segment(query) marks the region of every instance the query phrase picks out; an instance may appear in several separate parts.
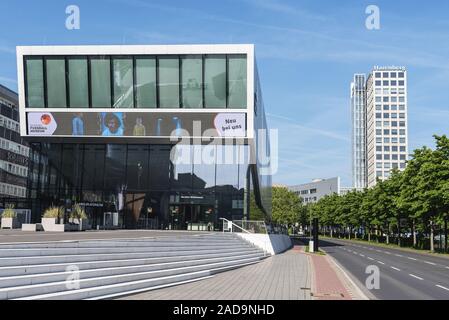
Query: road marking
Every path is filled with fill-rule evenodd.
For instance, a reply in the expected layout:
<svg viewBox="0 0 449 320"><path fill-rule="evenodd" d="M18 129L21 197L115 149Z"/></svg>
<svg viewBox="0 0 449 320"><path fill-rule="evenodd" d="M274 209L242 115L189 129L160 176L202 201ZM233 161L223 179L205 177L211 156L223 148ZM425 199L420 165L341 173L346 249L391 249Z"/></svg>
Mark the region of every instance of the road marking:
<svg viewBox="0 0 449 320"><path fill-rule="evenodd" d="M428 261L424 261L426 264L433 265L435 266L436 264Z"/></svg>
<svg viewBox="0 0 449 320"><path fill-rule="evenodd" d="M374 261L374 259L370 257L368 257L369 260Z"/></svg>
<svg viewBox="0 0 449 320"><path fill-rule="evenodd" d="M397 271L401 271L401 270L397 268L392 266L391 268Z"/></svg>
<svg viewBox="0 0 449 320"><path fill-rule="evenodd" d="M380 253L383 251L379 250L375 250Z"/></svg>
<svg viewBox="0 0 449 320"><path fill-rule="evenodd" d="M444 290L449 291L449 288L443 287L445 286L437 285L435 286Z"/></svg>
<svg viewBox="0 0 449 320"><path fill-rule="evenodd" d="M403 257L403 255L397 254L394 255L398 257Z"/></svg>
<svg viewBox="0 0 449 320"><path fill-rule="evenodd" d="M365 257L365 255L361 254L360 255L361 257Z"/></svg>
<svg viewBox="0 0 449 320"><path fill-rule="evenodd" d="M411 274L409 274L410 276L417 279L422 281L424 279L422 278L421 278L415 275Z"/></svg>
<svg viewBox="0 0 449 320"><path fill-rule="evenodd" d="M449 269L449 267L446 267L446 269Z"/></svg>
<svg viewBox="0 0 449 320"><path fill-rule="evenodd" d="M414 261L417 261L417 259L409 257L407 258Z"/></svg>
<svg viewBox="0 0 449 320"><path fill-rule="evenodd" d="M391 253L386 251L383 252L389 255L391 255Z"/></svg>
<svg viewBox="0 0 449 320"><path fill-rule="evenodd" d="M380 264L385 265L385 263L380 261L376 261Z"/></svg>

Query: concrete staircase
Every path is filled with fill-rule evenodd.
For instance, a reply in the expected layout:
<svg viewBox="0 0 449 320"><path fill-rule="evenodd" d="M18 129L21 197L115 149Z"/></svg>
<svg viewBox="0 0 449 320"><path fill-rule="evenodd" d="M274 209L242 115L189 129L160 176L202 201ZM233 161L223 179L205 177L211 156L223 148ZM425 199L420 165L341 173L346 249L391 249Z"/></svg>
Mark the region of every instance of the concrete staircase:
<svg viewBox="0 0 449 320"><path fill-rule="evenodd" d="M73 299L105 299L206 279L216 273L256 263L267 256L264 252L232 234L207 234L153 238L93 240L77 241L64 241L29 243L0 244L0 299L23 299L27 300L48 299L52 300Z"/></svg>

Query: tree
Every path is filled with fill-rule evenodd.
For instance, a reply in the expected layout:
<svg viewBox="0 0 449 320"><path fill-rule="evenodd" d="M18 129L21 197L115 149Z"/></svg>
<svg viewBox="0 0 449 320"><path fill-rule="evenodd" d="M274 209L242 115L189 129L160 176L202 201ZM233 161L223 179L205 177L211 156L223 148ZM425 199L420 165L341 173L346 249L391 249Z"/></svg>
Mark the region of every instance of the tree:
<svg viewBox="0 0 449 320"><path fill-rule="evenodd" d="M295 193L290 191L286 188L282 187L274 187L272 190L272 219L275 223L288 226L292 226L299 221L300 214L303 209L302 206L302 200Z"/></svg>

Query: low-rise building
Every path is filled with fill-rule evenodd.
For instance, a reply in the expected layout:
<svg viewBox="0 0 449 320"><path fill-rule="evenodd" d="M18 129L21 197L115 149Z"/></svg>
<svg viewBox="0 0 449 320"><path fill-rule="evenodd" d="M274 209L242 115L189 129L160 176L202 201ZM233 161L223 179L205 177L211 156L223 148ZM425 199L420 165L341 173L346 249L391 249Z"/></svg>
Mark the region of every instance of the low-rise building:
<svg viewBox="0 0 449 320"><path fill-rule="evenodd" d="M302 198L305 204L311 203L315 203L327 195L331 195L335 193L340 195L340 177L334 177L336 178L324 179L316 179L309 183L294 186L290 186L289 189L294 192L300 197Z"/></svg>

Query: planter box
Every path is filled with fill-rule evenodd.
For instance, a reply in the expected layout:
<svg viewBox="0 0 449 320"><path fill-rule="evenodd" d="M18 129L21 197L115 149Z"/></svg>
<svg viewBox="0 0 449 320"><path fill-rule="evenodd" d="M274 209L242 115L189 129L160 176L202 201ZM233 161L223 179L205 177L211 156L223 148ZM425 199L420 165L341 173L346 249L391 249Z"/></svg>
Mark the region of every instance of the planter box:
<svg viewBox="0 0 449 320"><path fill-rule="evenodd" d="M70 223L66 224L58 224L56 218L42 218L42 223L41 223L44 230L45 231L57 232L80 231L88 230L90 226L89 227L88 220L86 219L81 219L80 221L77 219L69 219Z"/></svg>
<svg viewBox="0 0 449 320"><path fill-rule="evenodd" d="M2 218L1 221L1 228L4 229L17 229L21 227L21 225L18 219L16 218Z"/></svg>
<svg viewBox="0 0 449 320"><path fill-rule="evenodd" d="M69 222L77 226L76 232L77 231L81 231L90 230L91 228L90 224L88 219L69 219Z"/></svg>
<svg viewBox="0 0 449 320"><path fill-rule="evenodd" d="M57 218L42 218L41 223L44 230L44 231L63 232L65 231L64 225L62 224L57 224Z"/></svg>

